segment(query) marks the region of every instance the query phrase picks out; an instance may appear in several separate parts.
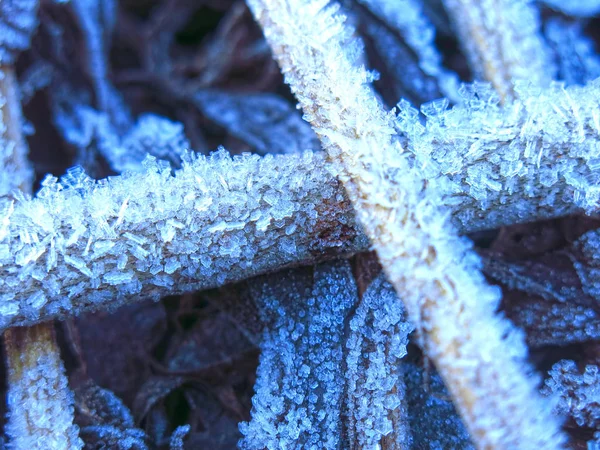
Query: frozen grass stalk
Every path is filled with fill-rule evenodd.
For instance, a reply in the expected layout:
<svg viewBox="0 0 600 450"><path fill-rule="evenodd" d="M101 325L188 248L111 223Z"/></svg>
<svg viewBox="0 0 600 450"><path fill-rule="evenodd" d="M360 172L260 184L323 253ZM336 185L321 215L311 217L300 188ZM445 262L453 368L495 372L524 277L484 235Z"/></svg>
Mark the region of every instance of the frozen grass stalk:
<svg viewBox="0 0 600 450"><path fill-rule="evenodd" d="M77 426L73 424L74 417L73 398L55 337L52 321L28 327L7 329L4 335L7 369L7 396L8 416L6 431L12 449L60 449L73 450L83 448L83 442L79 439ZM3 1L0 5L0 22L2 26L2 41L0 45L0 124L1 128L0 145L1 164L0 195L7 196L19 190L26 193L31 191L33 172L27 157L28 149L22 131L22 116L19 98L19 91L13 66L16 53L28 45L30 35L36 24L37 1Z"/></svg>
<svg viewBox="0 0 600 450"><path fill-rule="evenodd" d="M526 80L536 86L545 87L553 77L548 52L541 36L538 12L530 0L443 0L444 5L453 22L472 70L477 78L491 82L503 102L515 97L514 80Z"/></svg>
<svg viewBox="0 0 600 450"><path fill-rule="evenodd" d="M286 79L333 162L340 170L340 177L355 207L357 216L371 240L390 281L405 303L410 317L419 331L425 352L432 358L449 389L476 445L481 449L530 448L562 449L563 439L558 423L536 391L536 380L525 362L526 348L521 335L506 321L495 315L499 297L498 290L487 286L478 270L479 262L466 242L451 233L438 206L437 194L425 189L426 181L418 169L409 164L406 154L394 140L393 116L384 111L367 85L370 75L354 63L362 51L352 39L352 30L344 26L342 17L337 14L338 5L323 1L249 0L249 5L261 26Z"/></svg>

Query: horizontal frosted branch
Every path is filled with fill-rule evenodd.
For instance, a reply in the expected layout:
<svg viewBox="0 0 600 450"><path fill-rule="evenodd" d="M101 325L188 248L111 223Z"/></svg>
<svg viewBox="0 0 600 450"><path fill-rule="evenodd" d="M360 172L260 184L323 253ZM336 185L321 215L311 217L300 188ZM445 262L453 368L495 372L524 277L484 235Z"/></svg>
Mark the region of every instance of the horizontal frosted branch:
<svg viewBox="0 0 600 450"><path fill-rule="evenodd" d="M211 157L189 161L173 176L168 168L149 162L144 173L126 175L95 182L74 170L61 182L49 177L35 199L4 203L0 243L0 327L77 314L85 310L106 309L126 303L190 290L211 288L288 266L338 257L366 250L369 243L355 221L351 205L321 152L271 157L245 156L232 159L223 150ZM459 231L463 233L580 212L596 213L599 184L595 170L600 143L596 111L600 89L600 80L583 87L553 88L541 95L512 103L503 109L484 98L482 106L467 98L462 106L447 110L431 104L423 109L430 116L426 128L416 122L416 111L402 105L398 121L432 186L437 185L442 205ZM578 108L574 108L573 97L578 98Z"/></svg>
<svg viewBox="0 0 600 450"><path fill-rule="evenodd" d="M432 102L420 108L427 117L425 129L418 121L417 112L406 104L399 104L398 127L407 135L409 148L416 157L430 185L440 192L443 204L450 207L454 224L462 231L494 228L501 224L510 224L566 215L582 210L589 214L597 214L600 201L600 102L600 78L583 85L566 87L557 83L544 90L539 90L526 85L517 85L518 99L500 107L497 95L486 85L462 86L464 99L461 105L448 110L446 100Z"/></svg>
<svg viewBox="0 0 600 450"><path fill-rule="evenodd" d="M223 149L208 158L188 159L174 177L168 166L147 158L145 173L123 175L96 182L77 169L72 169L60 183L53 177L46 178L36 199L13 202L5 199L0 204L0 327L27 324L50 318L77 314L85 310L108 309L128 302L150 298L157 299L168 294L213 287L293 264L311 263L315 260L338 257L367 248L367 241L358 231L351 209L336 179L326 172L323 156L311 153L286 157L243 156L231 159Z"/></svg>

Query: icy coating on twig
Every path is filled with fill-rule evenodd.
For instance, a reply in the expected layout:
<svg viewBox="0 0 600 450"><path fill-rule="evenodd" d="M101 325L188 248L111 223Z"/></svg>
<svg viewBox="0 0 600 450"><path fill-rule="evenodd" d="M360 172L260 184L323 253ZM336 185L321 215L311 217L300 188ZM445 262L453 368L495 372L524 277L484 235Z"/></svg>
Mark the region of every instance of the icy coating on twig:
<svg viewBox="0 0 600 450"><path fill-rule="evenodd" d="M73 422L74 413L73 395L68 386L68 381L53 333L52 324L39 324L34 326L12 329L6 336L8 371L8 381L7 404L9 411L6 432L10 439L10 448L38 450L77 450L83 448L83 443L78 435L79 429Z"/></svg>
<svg viewBox="0 0 600 450"><path fill-rule="evenodd" d="M91 180L81 169L74 168L59 182L49 175L35 199L14 202L4 199L2 206L0 233L0 327L35 322L39 320L76 314L84 310L105 309L129 302L217 286L289 265L342 256L368 246L364 236L358 233L353 214L335 178L326 175L322 157L309 152L288 158L250 155L232 158L223 149L208 158L189 155L180 170L173 176L169 165L147 157L145 173L131 173L98 181Z"/></svg>

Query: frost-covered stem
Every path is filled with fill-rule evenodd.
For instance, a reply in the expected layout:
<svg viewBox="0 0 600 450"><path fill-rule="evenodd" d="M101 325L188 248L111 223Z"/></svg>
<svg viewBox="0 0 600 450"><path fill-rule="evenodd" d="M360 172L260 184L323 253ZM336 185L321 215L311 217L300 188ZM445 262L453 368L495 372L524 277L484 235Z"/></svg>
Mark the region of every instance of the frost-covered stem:
<svg viewBox="0 0 600 450"><path fill-rule="evenodd" d="M77 427L73 425L74 415L72 394L69 389L68 382L54 334L52 321L30 327L7 329L4 335L7 369L8 390L7 394L8 416L6 434L10 437L12 449L80 449L84 444L79 440ZM0 68L0 89L2 136L3 159L1 167L5 181L0 187L2 196L17 190L30 193L31 189L33 171L27 158L27 145L22 134L22 114L19 101L19 90L12 67Z"/></svg>
<svg viewBox="0 0 600 450"><path fill-rule="evenodd" d="M552 71L546 48L540 34L540 21L537 10L530 0L443 0L444 5L453 22L470 65L476 77L491 82L503 102L514 97L514 80L526 80L534 85L542 87L547 85L552 78Z"/></svg>
<svg viewBox="0 0 600 450"><path fill-rule="evenodd" d="M10 440L10 448L37 450L73 450L83 448L83 443L78 436L78 427L73 424L74 414L73 395L69 388L67 378L56 342L52 325L45 323L29 327L13 328L5 332L5 343L7 352L8 380L7 405L9 409L6 433Z"/></svg>
<svg viewBox="0 0 600 450"><path fill-rule="evenodd" d="M28 148L22 133L22 119L18 87L13 67L5 66L0 68L0 165L1 169L0 178L0 195L8 195L13 191L31 187L33 176L33 171L27 158Z"/></svg>
<svg viewBox="0 0 600 450"><path fill-rule="evenodd" d="M350 39L351 32L336 13L338 6L327 1L248 0L250 7L261 26L286 79L331 158L341 172L340 177L355 207L357 216L371 240L389 279L405 303L410 317L421 333L423 348L433 360L448 386L477 446L482 449L529 448L561 448L563 440L558 424L536 391L536 382L529 373L523 339L508 322L497 317L498 291L487 286L478 269L478 261L465 241L453 236L438 208L436 194L425 188L426 181L418 170L410 165L405 154L394 139L392 116L385 113L367 85L368 75L354 64L361 51Z"/></svg>
<svg viewBox="0 0 600 450"><path fill-rule="evenodd" d="M72 170L61 183L49 176L43 183L43 187L34 199L4 204L0 214L0 327L33 323L53 317L63 317L87 310L114 308L128 302L160 297L174 293L211 288L290 265L308 264L349 254L368 247L365 237L359 233L352 211L335 178L326 175L323 157L310 152L286 157L245 156L232 159L224 149L209 157L190 158L173 177L169 166L147 160L145 173L134 173L99 181L90 180L81 171Z"/></svg>

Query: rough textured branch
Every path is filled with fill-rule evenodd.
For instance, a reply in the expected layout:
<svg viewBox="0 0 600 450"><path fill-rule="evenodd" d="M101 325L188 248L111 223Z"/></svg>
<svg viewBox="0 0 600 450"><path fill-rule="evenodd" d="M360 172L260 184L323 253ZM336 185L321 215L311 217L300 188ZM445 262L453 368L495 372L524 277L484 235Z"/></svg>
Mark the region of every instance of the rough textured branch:
<svg viewBox="0 0 600 450"><path fill-rule="evenodd" d="M335 179L326 175L323 158L310 152L285 158L246 156L233 159L223 150L209 157L190 158L173 177L169 166L147 158L145 173L132 173L95 182L78 169L72 169L60 183L53 177L46 178L36 198L15 203L4 200L1 217L0 244L0 326L31 323L51 317L60 317L94 309L116 307L128 301L162 297L171 293L210 288L289 265L344 255L368 247L364 236L358 233L352 212Z"/></svg>
<svg viewBox="0 0 600 450"><path fill-rule="evenodd" d="M353 31L343 26L343 18L335 14L338 6L319 1L250 0L251 9L260 24L287 81L328 153L339 168L342 180L366 233L371 239L389 279L405 303L412 322L422 331L424 347L447 384L477 446L481 448L561 448L563 439L558 426L535 389L535 385L524 362L526 351L522 338L508 323L495 316L499 292L486 286L478 271L477 260L464 241L452 236L438 210L435 193L422 189L427 183L422 173L410 164L399 145L393 140L394 128L392 117L384 112L366 84L368 74L354 65L361 51L350 39Z"/></svg>

